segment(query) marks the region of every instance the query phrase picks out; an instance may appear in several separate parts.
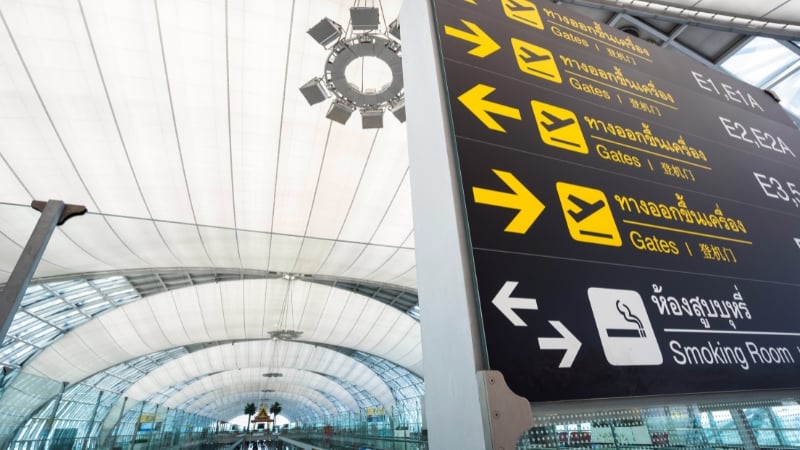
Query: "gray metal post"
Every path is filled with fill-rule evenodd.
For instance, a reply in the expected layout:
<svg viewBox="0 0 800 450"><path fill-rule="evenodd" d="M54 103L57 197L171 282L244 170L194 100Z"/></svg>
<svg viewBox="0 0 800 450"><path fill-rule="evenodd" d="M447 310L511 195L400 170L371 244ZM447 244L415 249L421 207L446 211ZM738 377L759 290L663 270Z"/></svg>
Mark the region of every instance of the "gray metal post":
<svg viewBox="0 0 800 450"><path fill-rule="evenodd" d="M170 408L167 408L167 412L164 416L164 420L160 423L162 423L159 435L159 439L160 441L158 449L162 449L164 445L164 433L166 429L169 418L170 410Z"/></svg>
<svg viewBox="0 0 800 450"><path fill-rule="evenodd" d="M68 384L67 382L63 382L59 393L56 398L52 412L50 418L46 420L44 429L42 433L43 439L39 441L38 450L44 450L47 448L46 444L49 438L52 431L53 426L60 404L65 389Z"/></svg>
<svg viewBox="0 0 800 450"><path fill-rule="evenodd" d="M730 412L734 423L742 441L744 450L755 450L759 448L756 438L743 410L738 408L732 408Z"/></svg>
<svg viewBox="0 0 800 450"><path fill-rule="evenodd" d="M105 447L112 447L109 442L114 436L114 431L117 430L122 419L125 411L125 407L128 401L128 397L124 397L119 416L116 422L112 427L111 430L104 440Z"/></svg>
<svg viewBox="0 0 800 450"><path fill-rule="evenodd" d="M157 421L157 415L159 407L158 403L156 406L154 413L153 411L153 427L150 432L150 435L148 439L147 450L150 450L152 445L155 434L155 428Z"/></svg>
<svg viewBox="0 0 800 450"><path fill-rule="evenodd" d="M101 389L98 393L97 401L95 405L90 419L88 423L86 433L84 437L83 442L81 449L84 450L88 447L87 446L91 433L99 406L101 400L102 398L103 392Z"/></svg>
<svg viewBox="0 0 800 450"><path fill-rule="evenodd" d="M146 403L142 400L140 410L135 423L134 428L129 446L131 448L135 446L135 444L136 438L138 434L138 430L140 422L139 422L143 413L144 408Z"/></svg>
<svg viewBox="0 0 800 450"><path fill-rule="evenodd" d="M82 205L66 205L60 200L50 200L45 203L41 201L32 201L31 207L41 212L40 217L11 274L0 297L0 343L4 340L13 319L52 234L56 226L62 224L71 217L84 214L87 209Z"/></svg>

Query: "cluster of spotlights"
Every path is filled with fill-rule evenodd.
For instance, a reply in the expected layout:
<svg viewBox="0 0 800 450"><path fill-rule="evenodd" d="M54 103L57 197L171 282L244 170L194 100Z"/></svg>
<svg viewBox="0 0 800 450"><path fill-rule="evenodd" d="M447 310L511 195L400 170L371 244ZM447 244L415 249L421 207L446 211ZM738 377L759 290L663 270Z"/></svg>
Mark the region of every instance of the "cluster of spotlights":
<svg viewBox="0 0 800 450"><path fill-rule="evenodd" d="M374 7L351 7L350 14L352 33L346 34L341 26L330 19L325 18L308 30L308 34L326 49L331 51L326 61L322 77L315 77L300 87L300 91L310 105L316 104L332 98L326 117L344 125L356 110L360 111L363 128L381 128L383 124L383 115L385 110L389 110L401 122L405 122L405 112L399 23L395 21L388 25L385 33L379 33L380 24L379 9ZM358 86L348 80L345 74L348 65L356 60L371 57L376 58L386 65L391 73L391 82L381 87L366 86Z"/></svg>

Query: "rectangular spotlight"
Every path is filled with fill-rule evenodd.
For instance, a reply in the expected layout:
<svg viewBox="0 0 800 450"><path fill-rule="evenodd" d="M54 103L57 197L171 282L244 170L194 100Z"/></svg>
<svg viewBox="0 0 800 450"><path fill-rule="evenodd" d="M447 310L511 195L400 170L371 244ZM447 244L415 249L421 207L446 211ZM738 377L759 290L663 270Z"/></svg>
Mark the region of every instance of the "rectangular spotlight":
<svg viewBox="0 0 800 450"><path fill-rule="evenodd" d="M378 109L376 110L361 110L362 120L362 129L374 129L383 127L383 110Z"/></svg>
<svg viewBox="0 0 800 450"><path fill-rule="evenodd" d="M390 109L394 116L402 123L406 122L406 114L404 101L399 102L391 105Z"/></svg>
<svg viewBox="0 0 800 450"><path fill-rule="evenodd" d="M308 30L307 33L313 37L318 43L327 48L331 44L339 40L343 33L342 28L339 24L327 18L325 18Z"/></svg>
<svg viewBox="0 0 800 450"><path fill-rule="evenodd" d="M321 102L327 99L329 95L320 78L315 77L300 87L300 91L310 105L313 105Z"/></svg>
<svg viewBox="0 0 800 450"><path fill-rule="evenodd" d="M351 23L354 31L376 30L379 26L379 10L375 7L350 7Z"/></svg>
<svg viewBox="0 0 800 450"><path fill-rule="evenodd" d="M326 115L327 118L342 124L345 124L354 110L352 107L340 101L333 101Z"/></svg>

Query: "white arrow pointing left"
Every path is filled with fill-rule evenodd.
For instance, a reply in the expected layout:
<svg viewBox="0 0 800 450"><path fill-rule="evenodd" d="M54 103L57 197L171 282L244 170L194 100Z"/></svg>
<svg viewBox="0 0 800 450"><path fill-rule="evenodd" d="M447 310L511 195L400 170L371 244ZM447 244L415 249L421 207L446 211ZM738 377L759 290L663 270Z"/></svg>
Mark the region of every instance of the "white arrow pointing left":
<svg viewBox="0 0 800 450"><path fill-rule="evenodd" d="M538 305L536 299L526 298L515 298L511 296L518 283L514 281L507 281L493 298L492 302L500 311L500 312L516 326L528 326L514 311L514 309L519 309L538 310Z"/></svg>
<svg viewBox="0 0 800 450"><path fill-rule="evenodd" d="M538 338L539 347L543 350L566 350L558 368L569 368L573 363L582 344L560 321L547 321L561 334L562 338Z"/></svg>

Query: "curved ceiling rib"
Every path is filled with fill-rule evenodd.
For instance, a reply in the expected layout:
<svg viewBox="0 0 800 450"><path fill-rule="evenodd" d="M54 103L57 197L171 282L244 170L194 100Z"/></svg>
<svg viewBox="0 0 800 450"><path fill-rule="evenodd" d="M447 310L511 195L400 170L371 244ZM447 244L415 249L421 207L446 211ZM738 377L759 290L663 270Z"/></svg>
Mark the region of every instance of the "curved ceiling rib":
<svg viewBox="0 0 800 450"><path fill-rule="evenodd" d="M366 366L338 352L306 343L275 340L255 341L237 342L210 347L182 356L165 364L149 373L129 388L123 395L140 400L145 400L167 388L178 385L203 375L235 369L247 369L268 363L276 367L285 367L325 374L342 379L368 392L384 404L387 408L395 402L390 389L377 375Z"/></svg>
<svg viewBox="0 0 800 450"><path fill-rule="evenodd" d="M380 356L417 373L421 373L421 357L419 325L414 319L389 306L357 294L326 286L295 280L274 279L233 281L178 290L145 298L102 315L66 334L27 364L23 371L42 376L58 374L62 381L75 382L123 361L160 350L201 342L261 339L282 331L300 332L303 340L352 348Z"/></svg>

